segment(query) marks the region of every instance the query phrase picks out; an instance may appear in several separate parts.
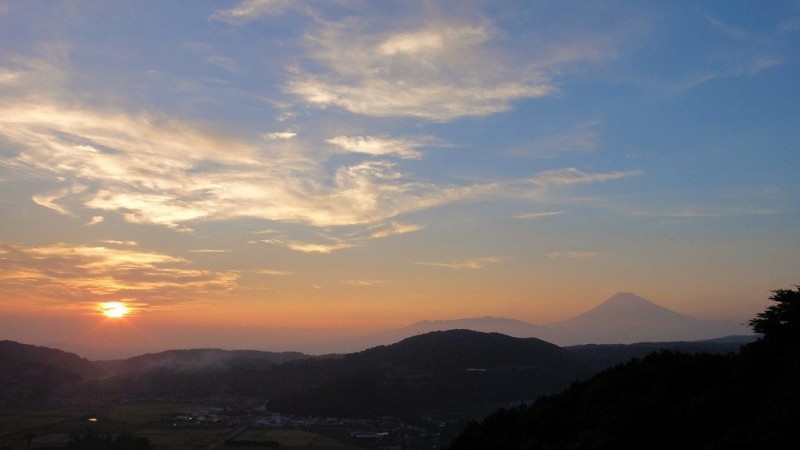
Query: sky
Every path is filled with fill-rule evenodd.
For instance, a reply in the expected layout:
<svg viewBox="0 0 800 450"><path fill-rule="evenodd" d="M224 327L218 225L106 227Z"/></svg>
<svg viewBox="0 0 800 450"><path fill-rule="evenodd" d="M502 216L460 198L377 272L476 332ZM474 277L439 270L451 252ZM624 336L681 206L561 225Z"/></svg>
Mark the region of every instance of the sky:
<svg viewBox="0 0 800 450"><path fill-rule="evenodd" d="M0 1L0 338L38 344L131 348L218 346L233 348L299 349L307 339L327 339L400 327L422 320L493 316L543 323L569 319L620 291L633 292L660 305L697 318L747 320L766 306L770 291L800 284L800 1L683 2L258 0L170 2L86 1L34 2ZM101 314L104 302L122 302L128 313L117 319Z"/></svg>

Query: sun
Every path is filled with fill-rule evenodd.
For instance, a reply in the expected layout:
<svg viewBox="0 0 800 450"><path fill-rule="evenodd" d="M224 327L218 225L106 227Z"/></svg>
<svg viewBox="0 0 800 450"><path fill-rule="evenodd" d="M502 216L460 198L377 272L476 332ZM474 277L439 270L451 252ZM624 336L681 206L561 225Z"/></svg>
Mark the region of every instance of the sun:
<svg viewBox="0 0 800 450"><path fill-rule="evenodd" d="M111 302L105 302L100 304L99 308L103 315L109 318L121 318L127 315L131 311L125 304L120 302L113 301Z"/></svg>

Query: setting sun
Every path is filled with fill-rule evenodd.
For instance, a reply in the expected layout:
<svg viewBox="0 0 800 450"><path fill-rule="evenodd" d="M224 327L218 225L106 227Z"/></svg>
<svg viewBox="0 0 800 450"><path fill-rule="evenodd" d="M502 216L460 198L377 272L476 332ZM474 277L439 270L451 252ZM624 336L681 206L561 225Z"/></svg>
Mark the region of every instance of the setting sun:
<svg viewBox="0 0 800 450"><path fill-rule="evenodd" d="M109 318L121 318L129 313L129 308L124 304L120 302L107 302L100 304L101 313Z"/></svg>

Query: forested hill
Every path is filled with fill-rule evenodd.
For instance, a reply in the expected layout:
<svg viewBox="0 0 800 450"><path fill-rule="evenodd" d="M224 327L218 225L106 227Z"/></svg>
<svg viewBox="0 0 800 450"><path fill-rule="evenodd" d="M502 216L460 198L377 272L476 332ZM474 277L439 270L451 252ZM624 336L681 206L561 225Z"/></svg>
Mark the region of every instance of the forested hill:
<svg viewBox="0 0 800 450"><path fill-rule="evenodd" d="M556 392L575 380L589 376L593 371L587 364L558 346L533 338L519 339L496 333L485 333L467 330L450 330L424 334L387 346L382 346L349 355L340 360L326 361L324 365L331 377L310 389L298 390L287 396L276 398L270 405L282 411L327 415L334 414L358 416L385 415L400 415L434 409L480 407L533 399L543 394ZM320 363L308 361L309 369Z"/></svg>
<svg viewBox="0 0 800 450"><path fill-rule="evenodd" d="M682 354L664 351L605 370L586 381L575 384L563 393L542 398L532 405L500 410L478 423L473 423L452 443L451 450L476 449L675 449L796 449L800 440L800 297L799 287L797 291L776 290L772 300L777 302L750 322L755 332L764 334L762 340L746 345L737 355Z"/></svg>
<svg viewBox="0 0 800 450"><path fill-rule="evenodd" d="M155 353L150 353L125 359L94 362L102 371L105 376L110 376L134 372L141 372L161 368L168 368L186 370L220 367L233 364L246 364L267 366L293 360L309 358L311 356L296 352L273 352L250 350L193 349L186 349L182 350L171 350Z"/></svg>
<svg viewBox="0 0 800 450"><path fill-rule="evenodd" d="M27 403L45 398L57 388L63 385L98 376L100 371L92 362L77 355L59 350L5 340L0 342L0 404L5 402L16 403Z"/></svg>
<svg viewBox="0 0 800 450"><path fill-rule="evenodd" d="M563 389L576 379L586 378L594 372L593 367L560 347L534 338L520 339L494 333L484 333L466 330L451 330L412 337L397 343L338 357L293 359L279 363L265 363L259 359L237 358L222 364L163 366L123 373L86 386L105 396L137 398L192 398L218 396L250 397L269 399L269 407L277 411L307 415L364 417L368 416L401 415L434 409L455 408L477 408L487 412L499 404L529 400ZM194 353L206 359L206 353Z"/></svg>
<svg viewBox="0 0 800 450"><path fill-rule="evenodd" d="M698 342L624 345L597 345L563 348L535 338L516 338L500 334L463 330L449 330L418 335L387 346L380 346L352 354L315 357L298 353L275 353L259 351L206 349L172 350L120 360L91 362L76 355L57 350L10 342L0 343L0 382L0 404L28 404L38 400L82 401L89 399L191 399L209 397L248 397L269 400L271 409L302 414L341 416L401 415L418 411L448 409L469 412L469 416L480 417L500 405L533 400L541 395L559 391L578 379L584 379L602 369L661 348L677 349L687 352L709 351L723 352L736 350L736 345Z"/></svg>

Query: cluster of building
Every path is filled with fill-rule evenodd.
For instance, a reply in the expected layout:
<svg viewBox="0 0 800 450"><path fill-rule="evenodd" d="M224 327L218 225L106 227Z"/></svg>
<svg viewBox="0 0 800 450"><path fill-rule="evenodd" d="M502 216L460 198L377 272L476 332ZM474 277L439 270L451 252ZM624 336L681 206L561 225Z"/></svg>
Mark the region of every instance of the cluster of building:
<svg viewBox="0 0 800 450"><path fill-rule="evenodd" d="M170 419L173 427L221 426L252 429L300 429L337 438L342 441L351 443L357 447L391 449L434 449L439 447L440 431L447 424L430 420L412 424L395 417L367 418L340 418L285 415L269 411L266 407L260 405L250 408L202 407L174 412Z"/></svg>

